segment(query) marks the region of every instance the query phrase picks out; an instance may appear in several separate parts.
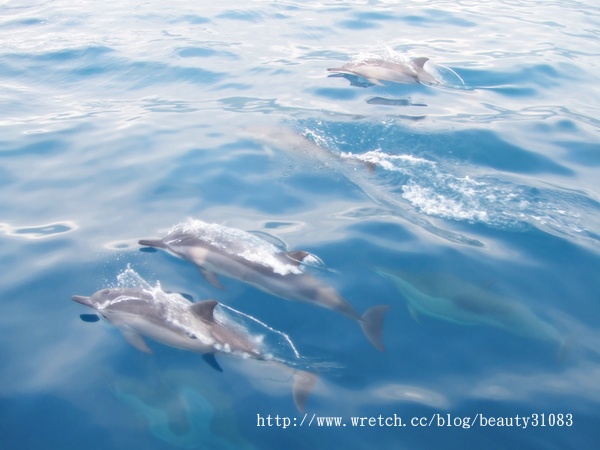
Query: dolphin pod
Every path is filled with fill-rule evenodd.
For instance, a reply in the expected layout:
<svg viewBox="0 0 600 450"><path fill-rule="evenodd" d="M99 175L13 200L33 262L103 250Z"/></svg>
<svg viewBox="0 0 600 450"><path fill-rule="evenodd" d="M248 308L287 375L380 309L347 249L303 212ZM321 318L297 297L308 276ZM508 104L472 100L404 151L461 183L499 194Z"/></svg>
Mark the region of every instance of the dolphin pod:
<svg viewBox="0 0 600 450"><path fill-rule="evenodd" d="M384 316L390 306L384 305L374 306L361 315L332 287L302 270L304 265L319 262L318 258L305 251L282 251L272 243L253 234L237 229L195 220L176 225L163 239L139 240L140 245L164 249L181 258L197 265L204 278L216 287L224 289L217 276L222 275L248 283L264 291L283 298L310 303L330 309L358 322L367 338L378 350L383 351L382 331ZM147 353L152 353L144 338L148 338L169 346L202 354L205 360L217 370L222 370L215 358L214 354L225 354L283 365L293 371L293 399L298 410L303 411L308 397L317 381L315 373L290 367L285 362L266 355L249 336L217 320L214 315L217 300L206 300L194 303L180 294L165 292L147 285L143 287L124 287L103 289L89 296L73 295L72 300L92 309L95 314L85 314L80 317L87 322L97 321L101 317L119 329L126 341L138 350Z"/></svg>
<svg viewBox="0 0 600 450"><path fill-rule="evenodd" d="M190 220L175 226L163 239L139 240L140 245L164 249L178 257L195 264L205 279L218 288L223 288L217 277L218 274L242 281L281 298L309 303L330 309L358 322L367 338L378 350L383 351L382 332L384 316L390 306L384 305L374 306L361 315L335 289L302 270L302 265L318 259L306 251L283 252L274 245L255 235L242 230L196 220Z"/></svg>
<svg viewBox="0 0 600 450"><path fill-rule="evenodd" d="M203 354L209 363L219 370L220 368L214 359L214 353L233 355L244 358L250 358L261 361L271 361L249 337L219 322L214 316L214 309L219 303L213 299L192 303L181 295L173 293L166 293L156 288L151 291L140 288L110 288L100 290L89 297L74 295L71 299L93 309L96 313L119 329L127 342L142 352L151 353L151 349L144 340L144 336L173 347ZM317 379L314 374L300 370L294 370L293 394L294 402L299 410L303 411L308 396Z"/></svg>

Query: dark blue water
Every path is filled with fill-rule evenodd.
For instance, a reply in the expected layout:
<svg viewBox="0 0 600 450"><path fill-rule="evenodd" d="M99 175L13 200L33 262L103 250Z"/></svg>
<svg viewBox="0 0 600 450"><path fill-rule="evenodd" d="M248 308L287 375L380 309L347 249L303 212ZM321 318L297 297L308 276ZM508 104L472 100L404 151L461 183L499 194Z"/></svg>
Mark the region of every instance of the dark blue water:
<svg viewBox="0 0 600 450"><path fill-rule="evenodd" d="M112 5L24 0L5 2L0 9L0 189L0 360L0 447L10 449L63 448L353 448L410 449L597 448L600 396L600 120L599 69L600 8L592 1L530 2L335 2L314 4L258 1L217 4L124 1ZM109 322L87 323L78 316L90 312L70 299L116 284L128 267L150 284L200 300L212 297L246 315L221 310L265 336L265 345L290 363L311 370L320 377L303 414L293 405L290 370L271 364L218 355L223 372L214 371L200 356L151 342L152 356L136 351ZM189 217L272 236L289 248L314 252L327 267L306 269L338 290L361 313L376 304L391 304L384 328L385 353L373 349L354 322L326 309L280 299L233 279L222 278L225 290L213 288L192 265L162 252L140 252L137 239L160 236ZM428 69L439 78L436 85L376 83L355 75L335 76L326 69L372 55L384 59L429 56ZM393 277L402 277L421 294L404 294ZM340 426L317 426L321 417L342 417ZM352 417L374 418L374 426L352 426ZM404 426L381 426L379 418L401 418Z"/></svg>

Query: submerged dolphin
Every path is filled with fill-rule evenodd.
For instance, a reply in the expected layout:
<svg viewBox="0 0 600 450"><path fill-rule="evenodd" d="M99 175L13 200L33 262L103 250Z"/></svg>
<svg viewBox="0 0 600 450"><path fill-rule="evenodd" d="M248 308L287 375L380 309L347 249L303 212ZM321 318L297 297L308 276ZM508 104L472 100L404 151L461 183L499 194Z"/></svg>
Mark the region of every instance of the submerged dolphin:
<svg viewBox="0 0 600 450"><path fill-rule="evenodd" d="M219 369L214 357L215 353L230 354L263 361L269 360L247 336L224 325L215 319L214 310L218 303L215 299L193 303L178 294L168 294L159 290L154 291L138 288L112 288L98 291L90 297L74 295L73 300L91 308L100 316L118 328L129 343L142 352L151 353L150 349L144 340L144 336L173 347L203 354L209 363ZM316 380L315 375L304 371L295 371L293 393L295 402L299 410L303 410L307 398Z"/></svg>
<svg viewBox="0 0 600 450"><path fill-rule="evenodd" d="M176 448L192 448L256 450L239 432L234 408L226 393L214 383L208 382L204 376L200 378L194 368L175 369L159 369L154 359L144 361L143 369L139 375L108 373L107 379L110 390L116 399L137 416L145 419L147 429L152 435Z"/></svg>
<svg viewBox="0 0 600 450"><path fill-rule="evenodd" d="M383 85L382 81L388 81L398 83L419 83L433 85L440 83L435 78L424 69L424 64L430 59L426 57L407 59L406 61L396 61L379 58L373 58L351 61L338 68L328 68L327 70L331 72L350 74L360 76L377 85Z"/></svg>
<svg viewBox="0 0 600 450"><path fill-rule="evenodd" d="M281 298L306 302L332 309L358 322L370 342L378 349L383 351L382 330L384 315L390 306L381 305L370 308L362 316L333 288L302 270L301 263L313 261L317 258L305 251L282 252L276 246L253 234L237 229L195 220L175 226L164 238L157 240L140 240L138 244L164 249L185 260L192 262L197 265L205 279L218 288L223 288L216 275L219 274L240 280Z"/></svg>
<svg viewBox="0 0 600 450"><path fill-rule="evenodd" d="M451 276L443 274L429 274L411 275L376 267L377 272L391 280L405 298L411 316L415 319L421 314L455 323L471 325L485 325L495 327L518 335L543 341L550 341L559 343L562 347L565 342L558 330L535 314L526 306L498 295L482 287L476 286Z"/></svg>

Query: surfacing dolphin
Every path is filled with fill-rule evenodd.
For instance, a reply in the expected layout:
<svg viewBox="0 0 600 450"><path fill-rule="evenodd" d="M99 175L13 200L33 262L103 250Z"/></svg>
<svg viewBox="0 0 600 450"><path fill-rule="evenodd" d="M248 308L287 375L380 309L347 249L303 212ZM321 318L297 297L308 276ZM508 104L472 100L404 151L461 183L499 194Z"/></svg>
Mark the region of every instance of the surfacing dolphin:
<svg viewBox="0 0 600 450"><path fill-rule="evenodd" d="M226 326L214 318L214 310L218 303L215 299L193 303L178 294L167 293L157 288L150 290L139 288L111 288L98 291L90 297L75 295L71 298L77 302L91 308L100 316L118 328L129 343L142 352L151 353L151 349L144 340L144 336L173 347L203 354L208 363L220 370L214 358L214 353L227 354L263 361L270 361L252 341L250 336L245 335ZM316 380L315 375L305 371L294 370L293 396L298 410L303 410L308 396Z"/></svg>
<svg viewBox="0 0 600 450"><path fill-rule="evenodd" d="M164 249L181 258L197 265L204 278L218 288L223 288L217 277L218 274L240 280L281 298L306 302L334 310L358 322L367 338L378 350L383 351L382 332L384 316L390 306L380 305L372 307L361 316L335 289L302 270L302 265L319 259L305 251L283 252L273 244L253 234L237 229L219 225L206 223L199 220L190 220L174 227L164 238L156 240L139 240L140 245Z"/></svg>
<svg viewBox="0 0 600 450"><path fill-rule="evenodd" d="M464 281L446 274L425 273L416 275L403 273L382 268L375 268L376 272L390 279L406 300L410 314L415 320L421 314L455 323L469 325L485 325L499 328L517 335L542 341L548 341L556 343L563 347L565 340L558 330L538 316L524 305L496 294L485 288Z"/></svg>
<svg viewBox="0 0 600 450"><path fill-rule="evenodd" d="M407 84L408 83L418 83L430 85L436 85L440 82L436 79L424 69L424 64L430 59L426 57L417 57L419 58L406 59L405 61L380 58L373 58L359 59L349 62L338 68L328 68L328 72L335 72L341 74L350 74L359 76L376 85L383 85L383 81Z"/></svg>

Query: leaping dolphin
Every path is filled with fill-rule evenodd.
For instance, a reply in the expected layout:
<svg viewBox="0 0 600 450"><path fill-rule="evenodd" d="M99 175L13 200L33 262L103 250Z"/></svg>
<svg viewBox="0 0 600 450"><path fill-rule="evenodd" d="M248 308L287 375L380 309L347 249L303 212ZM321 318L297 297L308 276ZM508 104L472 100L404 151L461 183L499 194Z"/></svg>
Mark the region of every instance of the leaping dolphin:
<svg viewBox="0 0 600 450"><path fill-rule="evenodd" d="M426 57L419 57L402 61L398 61L381 58L375 58L361 59L349 62L338 68L328 68L328 72L357 75L376 85L382 85L384 81L407 84L408 83L419 83L431 85L439 84L439 81L436 79L424 69L424 64L430 59Z"/></svg>
<svg viewBox="0 0 600 450"><path fill-rule="evenodd" d="M420 314L460 324L475 325L485 325L499 328L517 335L542 341L548 341L557 343L563 348L565 340L559 331L549 323L545 321L524 305L494 293L488 289L471 284L449 275L443 274L426 274L413 275L381 268L375 268L377 272L391 280L406 300L410 314L415 319Z"/></svg>
<svg viewBox="0 0 600 450"><path fill-rule="evenodd" d="M269 360L251 340L250 336L246 336L225 326L214 318L214 310L218 303L215 299L193 303L178 294L168 294L158 289L151 291L140 288L111 288L98 291L90 297L74 295L72 300L91 308L100 316L118 328L124 337L132 346L145 353L152 353L143 336L173 347L203 354L209 363L220 370L214 358L214 353L229 354L262 361ZM302 411L308 396L316 380L316 375L297 369L294 373L293 397L297 407Z"/></svg>
<svg viewBox="0 0 600 450"><path fill-rule="evenodd" d="M281 298L306 302L334 310L358 322L369 341L380 351L384 350L382 339L383 318L390 306L380 305L370 308L361 316L335 289L309 274L303 272L301 264L318 259L306 251L281 252L276 246L253 234L237 229L219 225L206 223L199 220L190 220L185 223L177 225L162 239L154 240L139 240L140 245L164 249L181 258L197 265L205 279L218 288L223 288L217 277L217 273L240 280Z"/></svg>

